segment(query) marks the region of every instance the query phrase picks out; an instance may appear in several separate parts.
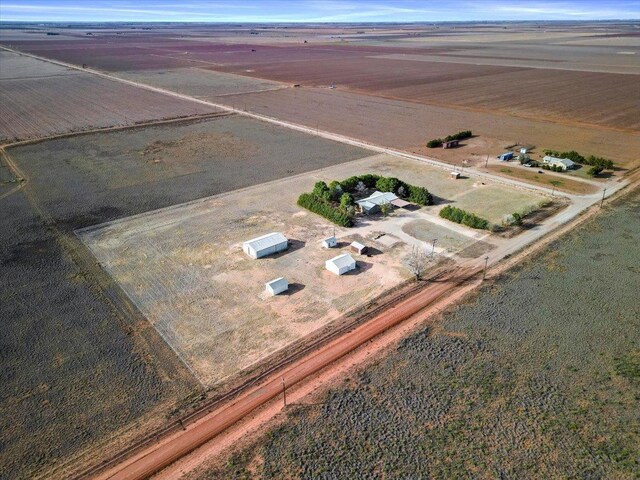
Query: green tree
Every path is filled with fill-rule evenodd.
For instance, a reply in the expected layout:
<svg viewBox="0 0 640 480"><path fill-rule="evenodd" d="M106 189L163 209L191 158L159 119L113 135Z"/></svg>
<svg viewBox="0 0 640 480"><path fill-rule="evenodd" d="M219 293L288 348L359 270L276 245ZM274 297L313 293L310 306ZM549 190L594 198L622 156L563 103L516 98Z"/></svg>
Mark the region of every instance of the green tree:
<svg viewBox="0 0 640 480"><path fill-rule="evenodd" d="M385 217L389 215L392 211L393 210L393 206L388 202L386 202L380 205L380 207L381 214Z"/></svg>
<svg viewBox="0 0 640 480"><path fill-rule="evenodd" d="M352 206L354 203L354 199L353 197L350 193L346 192L341 195L340 200L340 207L347 211L347 207Z"/></svg>
<svg viewBox="0 0 640 480"><path fill-rule="evenodd" d="M383 192L396 192L401 184L400 180L394 177L382 177L377 180L375 187L379 190Z"/></svg>

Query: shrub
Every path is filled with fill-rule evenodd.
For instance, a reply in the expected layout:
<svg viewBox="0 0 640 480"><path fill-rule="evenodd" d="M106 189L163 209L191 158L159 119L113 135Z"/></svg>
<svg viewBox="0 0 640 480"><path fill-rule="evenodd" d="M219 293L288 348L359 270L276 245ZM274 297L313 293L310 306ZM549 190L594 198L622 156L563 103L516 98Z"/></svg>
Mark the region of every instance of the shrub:
<svg viewBox="0 0 640 480"><path fill-rule="evenodd" d="M430 205L432 202L432 196L426 188L412 185L408 185L408 189L409 193L408 200L413 203L420 205Z"/></svg>
<svg viewBox="0 0 640 480"><path fill-rule="evenodd" d="M313 194L304 193L299 196L297 204L302 207L307 209L314 213L318 214L338 225L345 227L349 227L353 226L353 220L346 212L336 208L324 201L322 197L318 197Z"/></svg>
<svg viewBox="0 0 640 480"><path fill-rule="evenodd" d="M600 165L598 166L594 166L596 165L592 166L591 166L587 172L587 174L593 177L601 173L604 169L604 167Z"/></svg>
<svg viewBox="0 0 640 480"><path fill-rule="evenodd" d="M394 177L382 177L377 180L376 185L376 189L383 192L396 192L400 185L400 181Z"/></svg>
<svg viewBox="0 0 640 480"><path fill-rule="evenodd" d="M354 199L353 197L350 193L346 192L341 195L340 200L340 207L344 209L345 210L350 206L354 204Z"/></svg>
<svg viewBox="0 0 640 480"><path fill-rule="evenodd" d="M454 140L463 140L472 137L472 131L468 130L466 131L462 131L455 134L449 135L444 138L444 140L439 138L431 140L427 142L427 148L437 148L442 146L443 142Z"/></svg>
<svg viewBox="0 0 640 480"><path fill-rule="evenodd" d="M491 225L488 221L477 216L476 215L458 208L447 205L440 212L439 216L454 222L478 229L490 229Z"/></svg>

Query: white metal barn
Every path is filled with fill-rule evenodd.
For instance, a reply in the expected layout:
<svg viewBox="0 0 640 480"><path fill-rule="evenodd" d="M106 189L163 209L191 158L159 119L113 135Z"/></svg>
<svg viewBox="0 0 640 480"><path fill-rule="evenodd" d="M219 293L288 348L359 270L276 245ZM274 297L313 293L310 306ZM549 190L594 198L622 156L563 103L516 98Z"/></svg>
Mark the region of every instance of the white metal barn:
<svg viewBox="0 0 640 480"><path fill-rule="evenodd" d="M322 241L322 246L325 248L333 248L337 246L337 241L336 237L332 236L332 237L327 238Z"/></svg>
<svg viewBox="0 0 640 480"><path fill-rule="evenodd" d="M279 277L265 284L266 292L272 296L277 295L288 290L289 286L288 282L284 277Z"/></svg>
<svg viewBox="0 0 640 480"><path fill-rule="evenodd" d="M335 257L325 262L325 266L327 270L337 275L342 275L356 268L356 261L352 258L350 254L346 253Z"/></svg>
<svg viewBox="0 0 640 480"><path fill-rule="evenodd" d="M243 243L243 251L249 256L255 259L276 253L288 249L288 240L282 233L274 232L248 241Z"/></svg>

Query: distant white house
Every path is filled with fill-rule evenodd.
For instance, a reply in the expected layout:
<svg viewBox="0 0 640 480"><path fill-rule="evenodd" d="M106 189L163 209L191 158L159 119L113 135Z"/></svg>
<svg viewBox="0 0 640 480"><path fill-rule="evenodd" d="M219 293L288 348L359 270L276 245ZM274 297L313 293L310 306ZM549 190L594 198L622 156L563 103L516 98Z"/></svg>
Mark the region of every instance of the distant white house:
<svg viewBox="0 0 640 480"><path fill-rule="evenodd" d="M575 168L575 163L569 159L560 158L549 156L545 156L543 159L543 163L548 165L562 168L562 170L566 170Z"/></svg>
<svg viewBox="0 0 640 480"><path fill-rule="evenodd" d="M250 240L243 243L243 251L249 256L255 259L280 252L288 248L288 240L282 233L274 232Z"/></svg>
<svg viewBox="0 0 640 480"><path fill-rule="evenodd" d="M332 236L332 237L325 238L322 242L322 246L325 248L333 248L337 246L337 241L336 237Z"/></svg>
<svg viewBox="0 0 640 480"><path fill-rule="evenodd" d="M353 241L350 245L351 250L359 254L362 254L366 252L367 248L366 246L356 241Z"/></svg>
<svg viewBox="0 0 640 480"><path fill-rule="evenodd" d="M350 254L344 253L333 258L325 262L325 266L327 270L337 275L342 275L356 268L356 261L352 258Z"/></svg>
<svg viewBox="0 0 640 480"><path fill-rule="evenodd" d="M399 198L393 192L381 192L377 191L367 198L355 201L363 213L368 214L373 214L380 211L380 206L386 203L398 207L404 207L411 204Z"/></svg>
<svg viewBox="0 0 640 480"><path fill-rule="evenodd" d="M284 277L279 277L265 284L265 288L268 294L274 296L279 294L288 290L289 286L288 282Z"/></svg>

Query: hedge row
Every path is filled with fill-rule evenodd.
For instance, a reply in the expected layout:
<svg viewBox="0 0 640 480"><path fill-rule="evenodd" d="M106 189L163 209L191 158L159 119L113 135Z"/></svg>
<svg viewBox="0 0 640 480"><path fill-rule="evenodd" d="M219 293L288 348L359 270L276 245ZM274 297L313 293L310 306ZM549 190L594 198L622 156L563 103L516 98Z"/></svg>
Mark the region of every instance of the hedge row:
<svg viewBox="0 0 640 480"><path fill-rule="evenodd" d="M452 135L449 135L443 139L438 138L431 140L427 142L427 147L432 148L437 148L441 146L445 142L456 140L463 140L472 137L472 131L468 130L466 131L462 131Z"/></svg>
<svg viewBox="0 0 640 480"><path fill-rule="evenodd" d="M312 212L322 216L327 219L340 226L347 227L353 226L353 219L345 212L340 209L334 207L321 198L317 197L310 193L302 193L298 199L298 205L311 211Z"/></svg>
<svg viewBox="0 0 640 480"><path fill-rule="evenodd" d="M447 219L456 223L468 226L472 228L489 230L491 227L488 221L477 216L476 215L458 208L450 206L445 206L439 213L440 217Z"/></svg>

